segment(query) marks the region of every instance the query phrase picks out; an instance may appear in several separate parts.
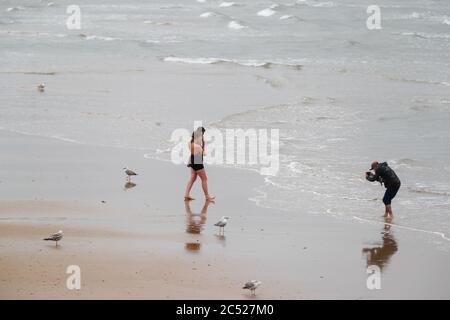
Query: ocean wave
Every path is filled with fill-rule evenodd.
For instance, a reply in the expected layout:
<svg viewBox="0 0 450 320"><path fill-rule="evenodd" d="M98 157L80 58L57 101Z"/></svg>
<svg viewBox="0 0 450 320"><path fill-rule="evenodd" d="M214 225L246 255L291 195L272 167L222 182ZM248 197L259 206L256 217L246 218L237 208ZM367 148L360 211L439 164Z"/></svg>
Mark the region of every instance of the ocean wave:
<svg viewBox="0 0 450 320"><path fill-rule="evenodd" d="M50 37L63 38L69 36L66 34L53 33L43 32L23 31L21 30L0 30L0 34L16 35L23 36L28 36L32 37L36 36L39 37ZM10 22L13 23L15 22Z"/></svg>
<svg viewBox="0 0 450 320"><path fill-rule="evenodd" d="M103 36L91 35L79 34L79 36L87 40L94 40L109 41L113 41L120 40L122 39L118 38Z"/></svg>
<svg viewBox="0 0 450 320"><path fill-rule="evenodd" d="M228 23L228 28L231 29L235 30L239 30L244 29L249 27L247 26L242 24L237 21L233 20Z"/></svg>
<svg viewBox="0 0 450 320"><path fill-rule="evenodd" d="M296 70L302 70L303 65L295 63L281 62L264 61L254 60L237 60L221 58L195 58L175 57L172 56L161 59L165 62L171 62L191 64L214 64L229 63L238 65L246 67L253 67L270 68L274 66L281 66L295 69Z"/></svg>
<svg viewBox="0 0 450 320"><path fill-rule="evenodd" d="M328 7L333 7L336 5L332 2L331 1L327 2L322 2L314 3L308 2L310 6L315 7L325 7L330 8Z"/></svg>
<svg viewBox="0 0 450 320"><path fill-rule="evenodd" d="M276 11L271 8L268 8L264 9L258 12L257 13L258 16L267 17L273 16L278 11Z"/></svg>
<svg viewBox="0 0 450 320"><path fill-rule="evenodd" d="M450 192L448 191L439 190L435 190L423 187L408 187L407 189L409 192L423 194L427 195L442 196L450 196Z"/></svg>
<svg viewBox="0 0 450 320"><path fill-rule="evenodd" d="M283 15L278 19L283 20L293 19L295 17L292 15Z"/></svg>
<svg viewBox="0 0 450 320"><path fill-rule="evenodd" d="M201 18L205 18L213 16L217 16L217 13L211 12L205 12L201 14L200 15Z"/></svg>
<svg viewBox="0 0 450 320"><path fill-rule="evenodd" d="M6 12L10 12L19 11L26 10L26 8L21 6L16 6L18 7L10 7L5 10Z"/></svg>
<svg viewBox="0 0 450 320"><path fill-rule="evenodd" d="M329 1L322 2L305 0L297 0L295 4L298 5L305 5L311 7L321 7L328 8L336 6L337 5L333 2Z"/></svg>
<svg viewBox="0 0 450 320"><path fill-rule="evenodd" d="M223 2L219 4L219 7L230 7L237 6L237 3L233 2Z"/></svg>
<svg viewBox="0 0 450 320"><path fill-rule="evenodd" d="M170 22L164 22L163 20L163 22L148 20L146 20L142 23L146 24L150 24L160 26L169 26L173 24Z"/></svg>
<svg viewBox="0 0 450 320"><path fill-rule="evenodd" d="M413 159L407 158L403 158L398 160L393 160L389 161L393 164L400 165L407 165L411 166L418 165L419 163L419 161Z"/></svg>
<svg viewBox="0 0 450 320"><path fill-rule="evenodd" d="M411 32L407 32L397 33L393 32L392 34L397 35L407 36L422 39L450 39L450 34L444 33L431 33Z"/></svg>
<svg viewBox="0 0 450 320"><path fill-rule="evenodd" d="M186 64L213 64L217 63L226 62L226 60L215 58L187 58L171 57L170 57L163 58L164 63L165 62L188 63Z"/></svg>
<svg viewBox="0 0 450 320"><path fill-rule="evenodd" d="M435 23L437 23L450 24L450 20L448 16L444 15L435 15L430 13L432 12L417 12L415 11L409 14L395 15L390 18L390 19L397 20L411 20L420 19Z"/></svg>
<svg viewBox="0 0 450 320"><path fill-rule="evenodd" d="M404 82L408 82L422 84L437 85L450 86L450 84L449 82L441 81L435 81L416 79L401 78L393 77L386 77L390 80Z"/></svg>

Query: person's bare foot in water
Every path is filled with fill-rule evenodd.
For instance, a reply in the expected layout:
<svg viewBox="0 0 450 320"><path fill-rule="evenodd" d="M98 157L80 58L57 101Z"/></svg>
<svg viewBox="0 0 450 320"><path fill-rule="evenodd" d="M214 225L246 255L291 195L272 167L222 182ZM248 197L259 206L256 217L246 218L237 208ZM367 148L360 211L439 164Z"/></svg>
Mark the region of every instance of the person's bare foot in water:
<svg viewBox="0 0 450 320"><path fill-rule="evenodd" d="M195 199L189 196L184 196L184 201L190 201L195 200Z"/></svg>
<svg viewBox="0 0 450 320"><path fill-rule="evenodd" d="M211 196L209 195L205 197L207 202L208 201L214 202L215 200L215 196Z"/></svg>

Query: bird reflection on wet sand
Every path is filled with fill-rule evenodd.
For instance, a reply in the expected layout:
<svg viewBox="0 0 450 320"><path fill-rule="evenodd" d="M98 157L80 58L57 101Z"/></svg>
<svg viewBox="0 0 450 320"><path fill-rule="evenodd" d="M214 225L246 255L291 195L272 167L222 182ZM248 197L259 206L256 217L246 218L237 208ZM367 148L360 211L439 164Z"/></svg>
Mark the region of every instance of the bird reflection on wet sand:
<svg viewBox="0 0 450 320"><path fill-rule="evenodd" d="M133 188L137 186L138 185L134 183L130 181L128 182L124 185L124 191L126 191Z"/></svg>
<svg viewBox="0 0 450 320"><path fill-rule="evenodd" d="M203 231L207 218L207 213L208 207L211 203L211 201L206 201L200 213L193 213L190 207L190 202L185 200L186 222L186 233L197 235ZM184 248L189 251L196 251L200 250L201 245L197 240L196 242L186 243Z"/></svg>
<svg viewBox="0 0 450 320"><path fill-rule="evenodd" d="M396 241L391 231L391 227L389 224L385 224L382 233L382 242L381 246L371 247L363 248L362 252L366 255L367 266L375 265L379 267L382 272L383 268L387 266L391 257L398 251L398 246Z"/></svg>

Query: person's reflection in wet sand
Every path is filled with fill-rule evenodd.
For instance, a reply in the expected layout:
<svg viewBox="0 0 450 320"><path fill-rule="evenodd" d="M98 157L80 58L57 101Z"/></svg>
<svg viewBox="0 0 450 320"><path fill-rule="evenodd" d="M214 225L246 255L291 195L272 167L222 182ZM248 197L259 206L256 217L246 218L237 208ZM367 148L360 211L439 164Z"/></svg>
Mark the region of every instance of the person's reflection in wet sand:
<svg viewBox="0 0 450 320"><path fill-rule="evenodd" d="M207 214L208 206L214 202L210 201L206 201L202 209L200 214L193 213L190 207L190 202L185 200L186 222L186 232L190 234L199 234L203 231L207 218ZM197 241L198 242L190 243L185 243L185 249L189 251L196 251L200 250L201 244Z"/></svg>
<svg viewBox="0 0 450 320"><path fill-rule="evenodd" d="M396 241L391 231L391 226L386 223L382 232L382 245L377 247L363 248L362 252L366 255L367 262L367 266L375 265L379 267L382 272L383 268L387 266L391 257L398 251L398 246Z"/></svg>

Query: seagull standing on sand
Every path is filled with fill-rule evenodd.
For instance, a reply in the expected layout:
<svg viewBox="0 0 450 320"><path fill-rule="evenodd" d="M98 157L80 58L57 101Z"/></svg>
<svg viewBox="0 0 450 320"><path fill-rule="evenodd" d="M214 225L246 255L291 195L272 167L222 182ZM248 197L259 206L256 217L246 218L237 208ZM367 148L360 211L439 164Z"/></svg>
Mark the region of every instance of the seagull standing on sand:
<svg viewBox="0 0 450 320"><path fill-rule="evenodd" d="M43 92L44 92L46 84L45 86L45 83L40 83L42 84L39 84L37 88L38 88L38 91Z"/></svg>
<svg viewBox="0 0 450 320"><path fill-rule="evenodd" d="M122 169L124 170L124 171L127 176L128 181L130 181L130 177L132 176L136 176L138 174L136 173L132 170L127 167L126 167Z"/></svg>
<svg viewBox="0 0 450 320"><path fill-rule="evenodd" d="M219 234L221 229L224 233L224 228L226 225L229 218L230 220L230 217L226 216L224 216L215 224L214 225L219 227Z"/></svg>
<svg viewBox="0 0 450 320"><path fill-rule="evenodd" d="M257 280L252 280L244 284L245 285L241 288L243 289L248 289L252 292L253 296L255 294L255 290L262 284L262 282Z"/></svg>
<svg viewBox="0 0 450 320"><path fill-rule="evenodd" d="M63 237L63 231L61 230L60 229L57 233L53 234L47 238L42 239L48 241L54 241L56 242L56 246L58 246L58 241L60 241Z"/></svg>

